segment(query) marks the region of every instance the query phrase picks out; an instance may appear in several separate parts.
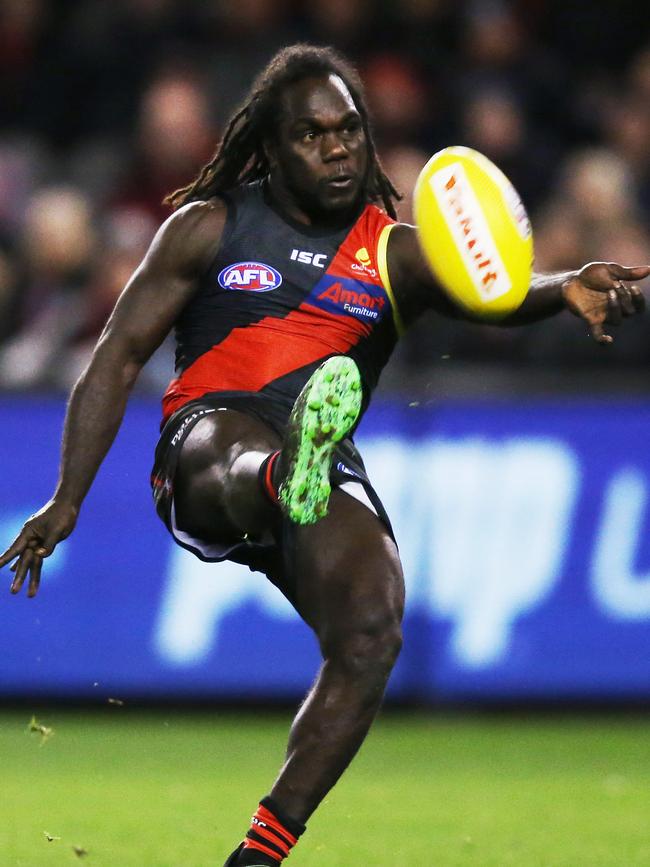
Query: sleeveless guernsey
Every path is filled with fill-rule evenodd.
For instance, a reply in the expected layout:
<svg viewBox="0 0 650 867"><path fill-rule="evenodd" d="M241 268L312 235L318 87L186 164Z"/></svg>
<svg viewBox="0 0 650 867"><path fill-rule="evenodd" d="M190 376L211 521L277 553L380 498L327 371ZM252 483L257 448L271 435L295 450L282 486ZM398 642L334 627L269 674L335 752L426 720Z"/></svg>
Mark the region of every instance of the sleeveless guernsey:
<svg viewBox="0 0 650 867"><path fill-rule="evenodd" d="M329 233L288 221L267 204L261 182L240 187L225 197L228 213L222 241L214 261L196 293L176 322L176 375L163 396L163 422L187 402L209 395L257 393L273 400L287 417L303 385L322 361L336 354L348 355L358 364L364 385L364 409L402 329L386 271L386 243L394 221L375 205L367 205L352 226Z"/></svg>

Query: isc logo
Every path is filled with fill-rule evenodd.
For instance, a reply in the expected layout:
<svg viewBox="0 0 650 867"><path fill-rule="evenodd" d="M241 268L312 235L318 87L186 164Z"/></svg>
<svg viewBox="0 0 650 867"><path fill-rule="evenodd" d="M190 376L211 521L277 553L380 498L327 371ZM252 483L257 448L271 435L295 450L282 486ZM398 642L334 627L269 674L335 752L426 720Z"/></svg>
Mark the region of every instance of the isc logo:
<svg viewBox="0 0 650 867"><path fill-rule="evenodd" d="M221 287L228 290L238 290L256 292L265 292L270 291L280 286L282 282L282 276L277 270L265 264L257 262L240 262L223 269L218 276L218 281Z"/></svg>
<svg viewBox="0 0 650 867"><path fill-rule="evenodd" d="M290 258L291 260L300 262L306 264L313 264L315 267L324 268L324 263L328 256L324 254L313 253L308 251L302 251L297 249L293 249Z"/></svg>

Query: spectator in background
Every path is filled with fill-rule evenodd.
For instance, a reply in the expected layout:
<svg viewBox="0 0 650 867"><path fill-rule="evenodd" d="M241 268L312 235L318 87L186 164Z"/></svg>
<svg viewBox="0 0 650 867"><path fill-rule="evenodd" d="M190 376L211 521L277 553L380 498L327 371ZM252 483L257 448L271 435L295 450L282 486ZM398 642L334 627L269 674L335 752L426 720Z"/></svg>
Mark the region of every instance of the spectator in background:
<svg viewBox="0 0 650 867"><path fill-rule="evenodd" d="M559 150L555 131L566 112L563 95L565 70L561 63L549 65L543 53L534 42L511 6L501 2L478 2L467 5L462 27L459 49L454 66L455 121L461 143L469 145L484 153L506 173L518 190L528 210L533 212L540 203L548 184L552 183Z"/></svg>
<svg viewBox="0 0 650 867"><path fill-rule="evenodd" d="M629 233L631 237L643 231L639 210L634 205L637 195L634 176L625 160L607 148L588 148L573 153L564 161L559 182L536 231L536 256L540 269L552 267L562 257L568 267L573 267L573 256L577 256L577 261L595 256L598 249L604 257L612 257L615 253L608 247L607 239Z"/></svg>
<svg viewBox="0 0 650 867"><path fill-rule="evenodd" d="M36 82L44 76L45 71L42 65L42 55L43 41L50 25L51 11L49 5L41 0L5 0L0 5L0 103L3 109L3 127L14 131L22 126L26 106Z"/></svg>
<svg viewBox="0 0 650 867"><path fill-rule="evenodd" d="M305 32L296 28L295 13L291 10L288 0L216 0L211 3L197 4L196 8L202 32L201 44L205 53L202 68L205 72L210 99L214 106L218 125L223 125L244 97L252 80L258 71L281 46L298 40Z"/></svg>
<svg viewBox="0 0 650 867"><path fill-rule="evenodd" d="M163 61L180 53L191 35L186 4L171 0L71 0L66 3L42 1L48 22L47 37L40 48L38 58L41 67L32 87L29 100L22 110L28 125L42 134L49 144L62 151L82 144L85 139L105 136L111 139L126 137L129 133L141 94Z"/></svg>
<svg viewBox="0 0 650 867"><path fill-rule="evenodd" d="M600 118L600 132L603 139L626 163L633 175L636 187L635 199L646 225L650 224L650 149L648 145L650 141L650 48L643 50L633 59L622 85L611 93Z"/></svg>
<svg viewBox="0 0 650 867"><path fill-rule="evenodd" d="M582 260L584 246L582 230L576 218L576 213L563 198L558 198L547 204L538 212L535 231L535 263L541 272L557 270L570 270L573 262Z"/></svg>
<svg viewBox="0 0 650 867"><path fill-rule="evenodd" d="M638 197L634 174L624 159L611 150L600 147L575 151L565 160L559 182L545 212L540 218L535 236L536 266L541 270L574 267L575 262L595 257L598 250L604 259L612 261L619 257L625 262L636 256L646 257L650 244L650 237L634 204ZM631 327L624 341L615 342L607 359L571 338L571 331L566 322L558 322L558 329L552 334L539 330L527 344L526 353L532 361L541 361L547 356L553 357L557 363L594 365L601 364L645 362L648 358L647 322L642 320Z"/></svg>
<svg viewBox="0 0 650 867"><path fill-rule="evenodd" d="M11 133L4 137L0 137L0 229L15 239L16 246L20 246L20 242L26 211L32 196L37 188L43 187L52 168L52 161L38 139Z"/></svg>
<svg viewBox="0 0 650 867"><path fill-rule="evenodd" d="M108 214L102 225L102 242L93 263L92 273L88 277L82 316L76 321L76 327L69 332L66 345L56 372L56 386L69 391L89 362L93 350L119 295L146 252L157 227L155 222L147 211L133 208L116 208ZM167 364L161 374L157 364L146 369L140 388L164 388L169 378L171 359L166 355Z"/></svg>
<svg viewBox="0 0 650 867"><path fill-rule="evenodd" d="M383 149L394 146L422 141L430 112L434 109L429 104L427 91L416 70L406 59L394 54L384 54L373 57L366 65L363 71L363 78L376 132L378 148Z"/></svg>
<svg viewBox="0 0 650 867"><path fill-rule="evenodd" d="M644 7L620 9L601 0L535 0L393 0L381 4L363 0L216 0L206 4L169 0L4 0L0 5L0 234L0 272L19 275L17 292L12 275L2 286L0 342L4 382L9 356L1 350L20 327L22 339L35 321L41 301L50 312L52 299L75 295L95 310L97 287L94 277L44 277L28 239L33 227L32 201L56 186L85 202L90 230L110 258L110 245L118 243L117 260L125 254L111 228L113 208L146 214L158 224L169 213L160 201L167 190L183 185L208 158L222 121L240 100L251 78L279 46L302 39L331 42L350 53L362 71L374 116L380 155L405 198L399 207L400 219L412 220L410 196L417 171L433 152L449 144L468 144L486 153L512 178L533 218L538 268L572 268L594 254L611 251L611 259L645 259L650 221L650 48ZM536 326L539 337L533 357L523 332L474 328L431 320L398 351L407 369L438 364L441 354L487 364L495 359L557 365L564 356L553 340L562 330ZM646 355L620 355L637 345L631 336L608 353L609 360L638 364ZM585 365L603 361L589 342L569 341ZM45 363L38 374L34 355L24 382L53 381ZM59 353L82 340L75 325L60 345ZM625 67L613 46L620 43L635 53ZM73 312L82 329L93 330L80 307ZM68 205L59 212L64 235L70 226ZM635 320L629 332L646 326Z"/></svg>
<svg viewBox="0 0 650 867"><path fill-rule="evenodd" d="M162 201L167 191L183 185L210 157L214 142L218 137L212 121L207 93L199 78L185 70L178 70L173 68L164 70L153 80L144 95L140 106L130 171L114 198L116 204L146 211L157 224L168 216L170 210Z"/></svg>
<svg viewBox="0 0 650 867"><path fill-rule="evenodd" d="M461 142L474 148L488 157L504 172L516 187L529 212L533 212L542 200L553 177L551 148L545 143L542 136L530 131L524 112L512 93L502 88L486 88L478 89L464 104L461 114Z"/></svg>
<svg viewBox="0 0 650 867"><path fill-rule="evenodd" d="M321 43L338 45L339 49L360 59L376 48L378 35L378 20L382 17L377 15L376 5L368 0L312 0L305 5L306 27L310 39Z"/></svg>
<svg viewBox="0 0 650 867"><path fill-rule="evenodd" d="M393 180L396 188L403 197L396 205L397 217L400 222L415 223L413 211L413 190L420 171L431 155L419 148L403 144L382 151L382 161L389 177Z"/></svg>
<svg viewBox="0 0 650 867"><path fill-rule="evenodd" d="M432 150L419 144L428 141L431 128L437 123L437 99L431 88L427 87L415 67L397 53L382 53L374 56L367 63L363 71L363 78L369 104L372 114L378 147L381 158L403 199L397 205L398 218L403 221L413 223L412 197L413 189L420 170L432 154Z"/></svg>
<svg viewBox="0 0 650 867"><path fill-rule="evenodd" d="M631 62L629 66L628 79L627 83L633 93L641 100L645 99L646 106L650 100L650 43L648 45L640 49Z"/></svg>
<svg viewBox="0 0 650 867"><path fill-rule="evenodd" d="M27 281L27 287L18 312L19 330L5 345L0 355L0 385L9 388L29 388L54 384L62 360L60 355L84 318L86 309L85 289L96 249L97 239L89 202L78 190L66 187L45 188L34 195L27 210L24 234L24 252Z"/></svg>
<svg viewBox="0 0 650 867"><path fill-rule="evenodd" d="M21 264L14 245L10 238L0 236L0 345L14 333L18 326L18 320L21 296L24 290L24 276L22 272Z"/></svg>

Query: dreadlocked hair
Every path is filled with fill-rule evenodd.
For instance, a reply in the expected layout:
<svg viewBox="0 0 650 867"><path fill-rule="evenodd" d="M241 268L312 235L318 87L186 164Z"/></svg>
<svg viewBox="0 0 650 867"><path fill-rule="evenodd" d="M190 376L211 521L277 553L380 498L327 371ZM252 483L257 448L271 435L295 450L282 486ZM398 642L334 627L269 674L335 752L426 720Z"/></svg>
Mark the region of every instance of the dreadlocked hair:
<svg viewBox="0 0 650 867"><path fill-rule="evenodd" d="M309 77L333 74L341 78L348 90L360 115L368 149L368 167L365 184L365 196L367 202L380 202L391 217L396 218L394 201L401 198L382 168L370 130L369 117L362 83L355 69L345 58L332 48L299 43L283 49L276 54L256 79L246 100L230 119L213 159L204 166L192 182L167 196L164 201L175 209L191 201L203 200L226 192L241 184L264 179L268 174L270 169L264 149L264 141L277 125L282 93L287 86Z"/></svg>

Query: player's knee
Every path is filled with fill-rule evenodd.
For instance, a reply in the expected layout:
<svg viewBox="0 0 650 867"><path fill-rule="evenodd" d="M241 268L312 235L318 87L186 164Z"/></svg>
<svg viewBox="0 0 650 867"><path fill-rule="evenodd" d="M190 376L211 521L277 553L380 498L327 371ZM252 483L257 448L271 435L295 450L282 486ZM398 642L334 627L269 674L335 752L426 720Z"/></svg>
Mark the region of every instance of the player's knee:
<svg viewBox="0 0 650 867"><path fill-rule="evenodd" d="M385 614L366 617L343 635L339 635L326 649L326 656L334 660L343 667L352 679L366 682L370 685L385 683L399 655L402 645L402 633L400 619L397 615Z"/></svg>

